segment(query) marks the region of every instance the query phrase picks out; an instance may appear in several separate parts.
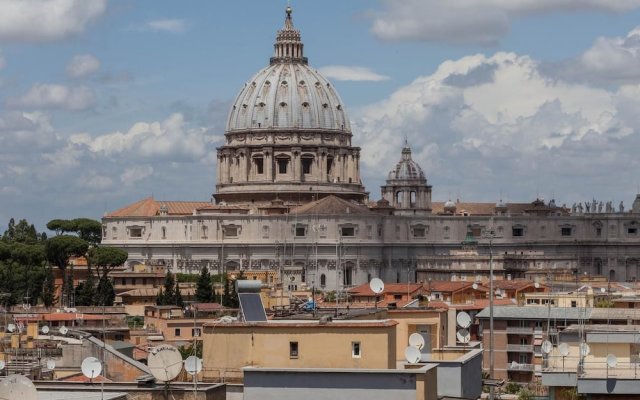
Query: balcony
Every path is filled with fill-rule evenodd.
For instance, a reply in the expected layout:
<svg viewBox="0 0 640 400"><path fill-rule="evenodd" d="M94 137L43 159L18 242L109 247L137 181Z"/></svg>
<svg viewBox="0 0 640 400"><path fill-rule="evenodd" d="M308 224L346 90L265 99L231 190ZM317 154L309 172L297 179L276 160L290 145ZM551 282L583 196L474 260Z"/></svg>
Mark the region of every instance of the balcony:
<svg viewBox="0 0 640 400"><path fill-rule="evenodd" d="M511 344L507 344L507 351L510 352L521 352L532 353L533 351L533 345L529 345Z"/></svg>
<svg viewBox="0 0 640 400"><path fill-rule="evenodd" d="M507 370L510 371L519 371L530 372L534 371L534 364L523 364L515 362L511 362L507 364Z"/></svg>
<svg viewBox="0 0 640 400"><path fill-rule="evenodd" d="M510 326L507 326L506 330L507 334L531 335L533 334L535 328L531 327Z"/></svg>

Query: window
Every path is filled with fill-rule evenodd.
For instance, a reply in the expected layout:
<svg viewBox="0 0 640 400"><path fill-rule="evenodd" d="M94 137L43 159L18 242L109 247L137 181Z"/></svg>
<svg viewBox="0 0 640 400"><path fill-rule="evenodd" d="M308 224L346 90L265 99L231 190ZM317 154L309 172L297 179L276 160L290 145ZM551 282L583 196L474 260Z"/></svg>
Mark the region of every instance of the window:
<svg viewBox="0 0 640 400"><path fill-rule="evenodd" d="M107 237L107 227L108 226L104 225L102 227L102 237L105 238Z"/></svg>
<svg viewBox="0 0 640 400"><path fill-rule="evenodd" d="M524 228L519 226L516 226L512 227L512 236L515 237L520 237L524 236Z"/></svg>
<svg viewBox="0 0 640 400"><path fill-rule="evenodd" d="M402 300L402 295L400 294L395 294L394 296L394 300Z"/></svg>
<svg viewBox="0 0 640 400"><path fill-rule="evenodd" d="M288 164L288 159L278 159L277 161L278 169L278 173L281 174L287 174Z"/></svg>
<svg viewBox="0 0 640 400"><path fill-rule="evenodd" d="M223 227L223 233L225 237L237 237L239 232L239 230L237 226L232 226L227 226Z"/></svg>
<svg viewBox="0 0 640 400"><path fill-rule="evenodd" d="M577 307L577 301L573 300L571 302L571 307L573 308Z"/></svg>
<svg viewBox="0 0 640 400"><path fill-rule="evenodd" d="M361 358L361 346L360 342L352 342L352 358Z"/></svg>
<svg viewBox="0 0 640 400"><path fill-rule="evenodd" d="M114 239L117 238L117 228L114 226L112 229L112 236Z"/></svg>
<svg viewBox="0 0 640 400"><path fill-rule="evenodd" d="M572 228L570 227L562 227L561 230L561 236L571 236L572 234Z"/></svg>
<svg viewBox="0 0 640 400"><path fill-rule="evenodd" d="M424 227L420 226L415 226L417 227L413 227L413 236L417 238L420 238L425 237L426 231L426 230Z"/></svg>
<svg viewBox="0 0 640 400"><path fill-rule="evenodd" d="M630 235L636 235L637 233L637 228L628 228L627 233Z"/></svg>
<svg viewBox="0 0 640 400"><path fill-rule="evenodd" d="M326 160L326 170L328 175L331 175L333 166L333 158L332 156L328 156Z"/></svg>
<svg viewBox="0 0 640 400"><path fill-rule="evenodd" d="M296 226L295 231L295 236L298 237L305 237L306 235L306 227L304 226Z"/></svg>
<svg viewBox="0 0 640 400"><path fill-rule="evenodd" d="M354 237L355 235L355 228L353 227L341 227L341 236L346 237Z"/></svg>
<svg viewBox="0 0 640 400"><path fill-rule="evenodd" d="M320 279L320 283L321 287L325 287L326 285L326 276L325 274L321 274Z"/></svg>
<svg viewBox="0 0 640 400"><path fill-rule="evenodd" d="M601 227L597 227L596 230L596 235L597 237L601 237L602 233L602 229Z"/></svg>
<svg viewBox="0 0 640 400"><path fill-rule="evenodd" d="M201 328L192 328L191 331L193 337L200 337L201 335Z"/></svg>
<svg viewBox="0 0 640 400"><path fill-rule="evenodd" d="M130 237L133 238L141 238L143 229L142 227L131 227L130 229L129 227Z"/></svg>
<svg viewBox="0 0 640 400"><path fill-rule="evenodd" d="M269 227L268 225L264 225L262 228L262 238L264 239L268 239L269 237Z"/></svg>
<svg viewBox="0 0 640 400"><path fill-rule="evenodd" d="M162 239L166 239L166 227L162 227L161 229L162 235Z"/></svg>
<svg viewBox="0 0 640 400"><path fill-rule="evenodd" d="M174 336L178 337L181 336L181 329L179 328L175 328L174 332Z"/></svg>
<svg viewBox="0 0 640 400"><path fill-rule="evenodd" d="M264 172L264 162L262 157L255 157L254 159L254 163L256 171L256 174L263 174Z"/></svg>
<svg viewBox="0 0 640 400"><path fill-rule="evenodd" d="M313 161L313 159L308 157L304 157L306 158L302 158L302 173L305 174L310 174L311 172L312 165Z"/></svg>
<svg viewBox="0 0 640 400"><path fill-rule="evenodd" d="M290 354L290 358L295 359L296 357L297 359L299 355L298 346L298 342L289 342Z"/></svg>

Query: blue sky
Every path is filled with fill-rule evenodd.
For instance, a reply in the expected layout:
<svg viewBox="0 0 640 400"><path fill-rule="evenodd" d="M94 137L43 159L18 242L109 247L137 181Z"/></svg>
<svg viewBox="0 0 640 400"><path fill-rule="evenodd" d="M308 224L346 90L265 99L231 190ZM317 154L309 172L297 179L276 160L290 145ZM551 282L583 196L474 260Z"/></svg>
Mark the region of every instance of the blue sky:
<svg viewBox="0 0 640 400"><path fill-rule="evenodd" d="M630 204L639 188L638 166L640 81L640 0L353 0L293 1L294 23L301 31L309 63L325 74L339 90L352 119L355 143L361 146L364 181L373 199L379 198L379 187L398 157L401 143L406 135L433 188L434 200L460 199L466 201L530 201L539 196L567 204L594 199ZM220 145L229 104L247 79L268 63L276 32L282 25L286 1L244 0L224 1L113 0L0 0L0 225L11 217L28 219L41 227L51 218L85 216L95 218L151 194L165 200L208 200L215 187L215 147Z"/></svg>

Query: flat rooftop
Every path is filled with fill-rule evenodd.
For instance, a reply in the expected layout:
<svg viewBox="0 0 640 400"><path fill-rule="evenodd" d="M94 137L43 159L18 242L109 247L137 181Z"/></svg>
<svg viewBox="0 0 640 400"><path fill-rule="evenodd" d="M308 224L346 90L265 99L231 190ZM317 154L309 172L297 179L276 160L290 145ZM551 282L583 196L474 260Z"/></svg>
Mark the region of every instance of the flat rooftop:
<svg viewBox="0 0 640 400"><path fill-rule="evenodd" d="M286 327L308 328L311 327L325 327L342 328L355 327L359 328L368 327L388 327L397 325L396 321L388 319L382 320L334 320L329 321L313 320L271 320L264 322L242 322L220 323L207 323L203 325L206 327L215 327L216 329L225 328L233 328L249 326L254 327L267 327L271 328Z"/></svg>

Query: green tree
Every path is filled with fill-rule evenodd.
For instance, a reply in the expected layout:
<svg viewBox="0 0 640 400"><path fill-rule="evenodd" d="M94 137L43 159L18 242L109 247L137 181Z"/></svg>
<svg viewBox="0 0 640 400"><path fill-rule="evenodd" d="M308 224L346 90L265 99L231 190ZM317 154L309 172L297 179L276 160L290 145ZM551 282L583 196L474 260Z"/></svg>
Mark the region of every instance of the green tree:
<svg viewBox="0 0 640 400"><path fill-rule="evenodd" d="M92 247L88 253L88 261L90 265L96 267L97 274L99 279L106 275L116 267L124 264L128 258L128 254L127 252L117 248L107 247Z"/></svg>
<svg viewBox="0 0 640 400"><path fill-rule="evenodd" d="M101 242L102 226L100 222L98 221L86 218L78 218L73 220L55 219L50 221L47 225L48 229L56 232L56 235L61 235L67 233L75 233L80 238L94 245Z"/></svg>
<svg viewBox="0 0 640 400"><path fill-rule="evenodd" d="M99 280L98 285L96 291L95 301L94 305L105 306L112 306L114 302L115 298L115 291L113 285L112 280L105 276L102 276Z"/></svg>
<svg viewBox="0 0 640 400"><path fill-rule="evenodd" d="M158 297L157 301L157 305L176 305L176 281L173 274L169 271L166 275L163 287Z"/></svg>
<svg viewBox="0 0 640 400"><path fill-rule="evenodd" d="M156 305L160 306L165 304L164 295L162 288L161 286L159 289L158 295L156 297Z"/></svg>
<svg viewBox="0 0 640 400"><path fill-rule="evenodd" d="M197 302L205 303L209 303L214 301L214 296L211 276L207 267L205 265L201 270L197 283L195 294L195 298Z"/></svg>
<svg viewBox="0 0 640 400"><path fill-rule="evenodd" d="M203 343L200 339L196 343L196 348L195 353L193 347L193 342L190 343L179 347L178 349L183 359L184 360L190 356L194 356L195 355L197 357L202 358Z"/></svg>
<svg viewBox="0 0 640 400"><path fill-rule="evenodd" d="M42 286L42 292L41 297L43 304L47 307L51 307L56 301L56 294L55 289L54 276L53 271L51 267L46 267L45 274Z"/></svg>
<svg viewBox="0 0 640 400"><path fill-rule="evenodd" d="M75 301L75 305L80 306L91 306L96 304L96 294L97 296L96 280L95 276L91 267L89 265L87 279L83 282L79 283L75 290L76 290Z"/></svg>
<svg viewBox="0 0 640 400"><path fill-rule="evenodd" d="M175 294L175 305L180 306L178 307L184 308L184 300L181 293L181 292L178 281L177 283L176 281Z"/></svg>
<svg viewBox="0 0 640 400"><path fill-rule="evenodd" d="M88 250L89 244L84 240L74 236L64 235L60 235L49 239L45 244L45 251L47 260L59 268L63 277L63 292L60 300L63 305L68 305L72 294L73 286L68 283L73 281L73 276L68 276L67 269L70 257L75 257L84 256Z"/></svg>
<svg viewBox="0 0 640 400"><path fill-rule="evenodd" d="M224 307L235 308L233 300L233 295L231 286L232 284L232 280L227 277L225 277L224 281L224 285L222 299L222 304Z"/></svg>
<svg viewBox="0 0 640 400"><path fill-rule="evenodd" d="M519 392L517 394L517 399L520 400L534 400L535 397L533 392L529 390L526 388L521 388Z"/></svg>

